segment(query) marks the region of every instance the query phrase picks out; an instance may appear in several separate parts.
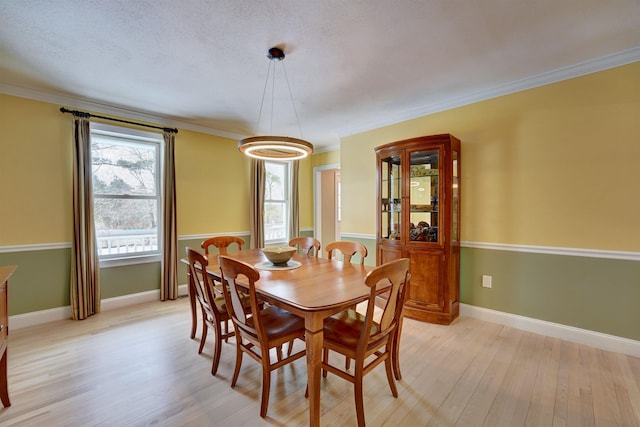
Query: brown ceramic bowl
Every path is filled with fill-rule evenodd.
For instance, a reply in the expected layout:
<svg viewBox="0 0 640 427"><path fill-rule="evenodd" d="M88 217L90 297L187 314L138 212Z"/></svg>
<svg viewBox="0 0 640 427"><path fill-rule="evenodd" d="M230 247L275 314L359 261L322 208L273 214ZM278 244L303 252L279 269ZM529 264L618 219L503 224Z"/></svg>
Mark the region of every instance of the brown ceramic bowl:
<svg viewBox="0 0 640 427"><path fill-rule="evenodd" d="M262 252L263 252L267 259L275 265L282 265L287 263L291 259L293 255L298 249L294 247L287 246L285 247L270 247L262 248Z"/></svg>

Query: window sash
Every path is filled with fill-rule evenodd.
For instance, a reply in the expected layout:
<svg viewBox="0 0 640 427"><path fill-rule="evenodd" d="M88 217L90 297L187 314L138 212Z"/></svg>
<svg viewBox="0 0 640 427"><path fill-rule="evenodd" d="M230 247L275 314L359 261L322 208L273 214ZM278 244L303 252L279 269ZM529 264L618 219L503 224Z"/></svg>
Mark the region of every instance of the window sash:
<svg viewBox="0 0 640 427"><path fill-rule="evenodd" d="M287 244L289 240L290 204L290 162L265 161L265 167L266 173L269 174L271 169L275 168L282 173L277 175L283 179L276 191L270 191L274 189L273 184L269 183L269 178L265 179L266 185L273 185L269 190L265 189L264 212L263 224L264 226L264 239L265 245ZM271 221L269 216L273 214L278 214L281 220L277 222ZM272 196L281 194L283 198Z"/></svg>
<svg viewBox="0 0 640 427"><path fill-rule="evenodd" d="M151 182L145 182L149 188L145 185L137 190L140 194L121 194L103 189L99 192L93 191L94 214L100 209L101 202L123 202L125 211L135 215L129 208L138 206L138 213L151 213L150 227L133 227L134 222L130 222L127 227L118 227L106 228L99 224L97 215L94 215L99 258L103 260L110 260L128 258L139 258L160 255L162 247L161 232L162 209L161 182L161 155L163 140L162 136L156 133L142 131L100 124L92 124L91 128L92 146L92 155L94 144L112 143L118 145L135 147L139 146L146 150L153 149L153 175ZM154 201L153 206L144 208L145 202ZM116 220L118 215L112 215ZM130 218L126 215L121 218ZM112 173L117 175L117 171Z"/></svg>

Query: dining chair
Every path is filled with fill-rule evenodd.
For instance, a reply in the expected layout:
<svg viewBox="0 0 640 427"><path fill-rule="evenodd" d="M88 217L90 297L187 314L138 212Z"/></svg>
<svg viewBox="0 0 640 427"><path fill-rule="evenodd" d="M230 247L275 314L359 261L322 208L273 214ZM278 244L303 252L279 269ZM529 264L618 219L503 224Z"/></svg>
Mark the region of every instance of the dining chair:
<svg viewBox="0 0 640 427"><path fill-rule="evenodd" d="M384 362L388 382L393 396L398 397L394 376L394 354L399 337L396 333L400 322L409 276L409 258L402 258L379 266L368 273L363 282L370 288L366 314L362 314L353 309L346 310L325 319L323 331L324 336L322 368L324 377L330 372L354 384L354 391L358 426L365 426L363 398L363 377L379 364ZM330 350L354 360L354 373L330 364L329 357ZM374 314L376 297L383 286L388 286L389 297L384 307L379 322L374 321Z"/></svg>
<svg viewBox="0 0 640 427"><path fill-rule="evenodd" d="M367 247L357 242L351 241L335 241L328 244L325 249L327 251L328 259L337 259L337 252L342 253L344 262L351 262L352 257L356 254L360 254L360 264L364 266L364 261L368 253ZM347 371L350 367L350 360L347 356L345 364L345 368ZM355 304L352 309L356 309Z"/></svg>
<svg viewBox="0 0 640 427"><path fill-rule="evenodd" d="M244 239L236 236L216 236L205 239L201 244L201 248L205 251L205 256L209 257L210 253L209 250L212 245L217 248L220 255L228 255L228 250L232 245L236 245L238 251L242 250L242 247L245 243ZM213 280L215 294L223 297L222 285ZM225 321L225 333L228 333L228 325Z"/></svg>
<svg viewBox="0 0 640 427"><path fill-rule="evenodd" d="M368 251L366 247L360 243L352 241L335 241L326 245L325 249L327 253L328 259L332 259L337 258L336 250L343 254L343 262L351 262L353 255L358 254L360 255L360 264L363 265L364 264L364 260L368 254Z"/></svg>
<svg viewBox="0 0 640 427"><path fill-rule="evenodd" d="M289 246L298 247L304 253L309 256L310 256L313 250L315 257L318 257L321 249L321 242L313 237L297 237L289 240Z"/></svg>
<svg viewBox="0 0 640 427"><path fill-rule="evenodd" d="M236 334L236 343L237 349L235 367L231 387L235 387L238 379L244 352L262 365L262 387L260 416L264 418L267 413L269 397L271 372L302 357L307 353L304 349L292 355L282 358L282 345L297 338L303 339L305 332L303 319L287 311L273 305L266 305L262 309L255 290L255 282L260 279L260 272L250 264L225 256L219 256L219 263L222 275L224 293ZM242 305L242 292L248 290L250 305ZM273 363L270 353L271 349L276 349L277 360Z"/></svg>
<svg viewBox="0 0 640 427"><path fill-rule="evenodd" d="M209 257L209 249L212 245L217 248L220 255L228 255L228 248L233 244L237 245L237 250L242 250L242 247L245 243L244 239L236 236L215 236L204 240L201 244L202 249L205 251L205 255Z"/></svg>
<svg viewBox="0 0 640 427"><path fill-rule="evenodd" d="M211 279L206 272L206 268L208 265L208 258L196 250L188 247L186 248L189 264L189 277L191 289L195 289L196 293L195 297L201 307L202 317L202 330L200 346L197 353L201 354L207 338L208 329L211 328L215 331L215 342L212 369L211 374L215 375L218 368L222 346L222 339L226 340L230 337L234 336L235 332L228 332L227 323L230 318L227 308L226 302L223 295L216 296L214 292L214 287ZM225 331L223 334L221 325L225 323Z"/></svg>

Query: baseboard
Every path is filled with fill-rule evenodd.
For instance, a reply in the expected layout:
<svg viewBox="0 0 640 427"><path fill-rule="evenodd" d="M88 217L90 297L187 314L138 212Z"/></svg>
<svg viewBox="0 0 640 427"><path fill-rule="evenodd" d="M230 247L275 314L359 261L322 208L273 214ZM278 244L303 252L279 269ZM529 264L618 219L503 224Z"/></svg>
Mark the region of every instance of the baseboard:
<svg viewBox="0 0 640 427"><path fill-rule="evenodd" d="M620 337L569 326L508 313L493 310L471 305L460 303L460 315L471 317L514 328L560 339L601 349L620 353L636 357L640 357L640 341Z"/></svg>
<svg viewBox="0 0 640 427"><path fill-rule="evenodd" d="M565 325L540 320L461 303L460 308L460 315L474 318L526 331L569 341L640 358L640 341L633 340ZM18 329L30 326L71 318L70 306L56 308L10 316L9 323L11 329ZM159 289L130 295L106 299L101 302L101 310L106 311L137 304L159 300L160 296ZM180 296L188 295L187 284L179 285L178 292Z"/></svg>
<svg viewBox="0 0 640 427"><path fill-rule="evenodd" d="M50 322L69 319L71 318L71 310L70 306L61 307L16 315L9 316L9 324L11 329L14 330ZM160 290L154 290L101 300L101 309L102 312L128 306L148 302L160 300ZM178 286L178 296L188 295L188 289L186 284Z"/></svg>

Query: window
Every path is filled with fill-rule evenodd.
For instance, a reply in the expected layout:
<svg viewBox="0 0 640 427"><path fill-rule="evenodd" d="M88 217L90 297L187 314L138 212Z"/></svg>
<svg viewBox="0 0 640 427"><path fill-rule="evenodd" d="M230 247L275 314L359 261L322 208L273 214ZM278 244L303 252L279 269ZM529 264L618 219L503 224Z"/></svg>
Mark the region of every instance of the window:
<svg viewBox="0 0 640 427"><path fill-rule="evenodd" d="M160 155L164 137L160 134L104 125L91 124L91 133L92 177L94 209L94 218L99 258L103 260L159 255L161 207L160 174Z"/></svg>
<svg viewBox="0 0 640 427"><path fill-rule="evenodd" d="M290 194L290 164L287 162L277 162L265 161L265 189L264 212L264 234L265 245L286 245L289 240L289 232L290 210L289 206Z"/></svg>

